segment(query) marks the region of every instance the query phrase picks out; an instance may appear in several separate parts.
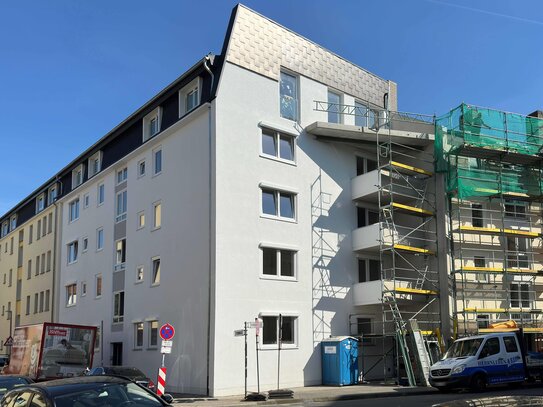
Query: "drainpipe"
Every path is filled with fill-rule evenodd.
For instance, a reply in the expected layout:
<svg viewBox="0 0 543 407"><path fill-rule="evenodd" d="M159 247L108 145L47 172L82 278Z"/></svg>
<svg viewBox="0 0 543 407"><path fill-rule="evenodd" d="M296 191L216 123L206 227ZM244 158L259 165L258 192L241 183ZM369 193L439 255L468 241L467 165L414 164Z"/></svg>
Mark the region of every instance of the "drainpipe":
<svg viewBox="0 0 543 407"><path fill-rule="evenodd" d="M210 75L211 76L210 95L210 97L213 90L214 79L214 75L213 73L207 64L209 61L212 65L213 61L212 60L212 55L211 53L207 55L206 55L204 59L204 67Z"/></svg>

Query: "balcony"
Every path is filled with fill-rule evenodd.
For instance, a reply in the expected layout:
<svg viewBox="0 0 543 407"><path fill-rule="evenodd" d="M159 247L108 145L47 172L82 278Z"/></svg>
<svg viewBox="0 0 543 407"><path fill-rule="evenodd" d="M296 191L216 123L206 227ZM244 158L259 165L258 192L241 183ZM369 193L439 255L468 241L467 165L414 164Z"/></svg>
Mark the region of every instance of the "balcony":
<svg viewBox="0 0 543 407"><path fill-rule="evenodd" d="M346 105L320 101L314 101L314 111L328 113L328 121L317 121L306 127L306 132L317 137L333 141L341 140L351 142L355 141L375 143L379 137L386 136L392 142L421 147L430 145L434 137L434 127L433 116L411 113L390 111L377 106L365 106L360 104L352 105Z"/></svg>
<svg viewBox="0 0 543 407"><path fill-rule="evenodd" d="M380 304L384 292L390 293L394 293L397 301L427 301L428 296L434 296L438 294L436 290L425 288L414 288L415 279L411 279L414 281L404 281L398 280L394 281L386 280L380 280L358 283L354 284L352 288L353 296L353 306L359 306Z"/></svg>
<svg viewBox="0 0 543 407"><path fill-rule="evenodd" d="M378 252L382 243L383 248L393 248L393 249L414 254L420 254L431 255L435 253L435 248L436 241L435 232L430 231L420 228L414 228L396 225L392 227L383 222L380 229L380 223L375 224L359 228L354 230L352 235L353 251L358 252Z"/></svg>

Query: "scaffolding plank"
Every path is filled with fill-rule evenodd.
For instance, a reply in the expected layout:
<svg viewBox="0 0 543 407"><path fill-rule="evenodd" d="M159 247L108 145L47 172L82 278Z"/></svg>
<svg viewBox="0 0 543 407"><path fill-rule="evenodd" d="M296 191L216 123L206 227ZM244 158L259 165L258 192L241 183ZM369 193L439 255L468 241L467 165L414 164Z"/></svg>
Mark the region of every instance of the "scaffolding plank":
<svg viewBox="0 0 543 407"><path fill-rule="evenodd" d="M503 273L504 269L499 267L483 267L469 266L465 266L457 270L463 272L480 272L499 273ZM505 269L506 273L531 274L537 274L541 273L537 270L513 268Z"/></svg>
<svg viewBox="0 0 543 407"><path fill-rule="evenodd" d="M437 295L438 293L437 291L424 289L418 289L403 287L398 287L394 289L394 290L399 293L411 294L428 295Z"/></svg>
<svg viewBox="0 0 543 407"><path fill-rule="evenodd" d="M431 176L434 174L430 172L423 169L406 164L401 163L396 161L390 161L390 165L391 165L398 168L412 172L424 175Z"/></svg>
<svg viewBox="0 0 543 407"><path fill-rule="evenodd" d="M394 244L393 247L394 249L404 251L413 252L423 254L429 254L433 256L434 252L428 249L411 246L396 244Z"/></svg>
<svg viewBox="0 0 543 407"><path fill-rule="evenodd" d="M409 212L419 215L424 216L433 216L433 212L432 212L428 210L408 205L403 204L396 202L392 202L392 206L397 209Z"/></svg>
<svg viewBox="0 0 543 407"><path fill-rule="evenodd" d="M481 234L485 233L486 234L499 234L503 233L507 235L522 236L530 237L535 238L539 237L541 234L537 232L526 231L524 230L496 228L480 227L465 225L460 226L460 231L464 232Z"/></svg>
<svg viewBox="0 0 543 407"><path fill-rule="evenodd" d="M523 308L479 308L476 307L472 308L464 308L463 312L466 313L506 313L510 312L515 313L541 313L541 310L537 309Z"/></svg>
<svg viewBox="0 0 543 407"><path fill-rule="evenodd" d="M479 328L479 333L487 333L506 332L515 332L519 330L519 328L481 328L480 330ZM527 328L523 328L523 332L526 333L543 333L543 328L533 327L525 327Z"/></svg>

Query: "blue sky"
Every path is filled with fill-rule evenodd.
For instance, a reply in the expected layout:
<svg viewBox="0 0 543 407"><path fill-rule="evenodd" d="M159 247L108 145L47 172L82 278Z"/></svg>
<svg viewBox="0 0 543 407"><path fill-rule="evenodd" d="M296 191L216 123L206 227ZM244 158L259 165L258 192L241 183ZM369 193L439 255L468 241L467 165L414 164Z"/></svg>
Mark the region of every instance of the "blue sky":
<svg viewBox="0 0 543 407"><path fill-rule="evenodd" d="M192 1L184 0L164 0L153 2L137 0L21 0L0 2L0 117L2 125L0 132L2 188L0 194L0 214L4 213L134 111L208 52L220 52L231 10L237 1L225 0ZM543 4L539 1L479 0L335 0L246 0L244 4L380 76L398 82L399 111L442 114L462 101L521 113L543 108L543 52L538 48L543 34Z"/></svg>

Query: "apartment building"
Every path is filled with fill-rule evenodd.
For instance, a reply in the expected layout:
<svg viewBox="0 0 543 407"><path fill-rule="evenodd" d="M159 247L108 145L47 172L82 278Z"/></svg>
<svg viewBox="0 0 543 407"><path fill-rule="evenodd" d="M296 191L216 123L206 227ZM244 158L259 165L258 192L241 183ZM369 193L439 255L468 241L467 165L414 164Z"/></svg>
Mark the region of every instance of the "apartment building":
<svg viewBox="0 0 543 407"><path fill-rule="evenodd" d="M535 284L530 287L530 311L524 306L526 279L537 282L540 262L535 254L527 260L522 238L535 242L541 237L539 205L519 194L478 206L477 194L457 195L452 159L449 138L458 136L460 129L428 116L397 112L397 84L369 72L240 4L233 11L220 55L207 56L52 177L22 203L0 219L2 227L0 266L2 310L14 310L17 325L39 321L40 314L61 322L98 326L94 365L135 365L154 378L161 361L159 327L167 322L177 328L172 353L166 356L168 391L215 395L242 394L244 381L244 344L233 332L258 319L263 327L249 330L249 341L258 341L261 389L321 384L320 342L332 336L353 335L361 338L360 366L365 379L397 379L406 373L411 385L421 381L411 338L418 337L442 343L465 325L464 335L484 328L482 323L511 318L534 321L539 295ZM248 348L249 390L256 390L256 346ZM487 301L491 287L505 295L491 313ZM495 242L503 256L481 254L479 247ZM0 337L7 337L10 322L1 318ZM496 157L468 156L467 164ZM498 225L498 215L481 215L486 210L508 219ZM458 236L469 237L458 251ZM532 219L527 229L516 224ZM481 281L489 273L500 278ZM435 150L441 163L434 168ZM434 143L434 128L438 128L438 142Z"/></svg>
<svg viewBox="0 0 543 407"><path fill-rule="evenodd" d="M55 264L56 208L54 204L57 192L56 187L45 187L37 191L28 199L20 204L12 211L0 219L0 304L1 308L0 319L0 354L9 354L9 347L5 347L4 343L16 326L53 321L54 305L53 301L55 274Z"/></svg>

